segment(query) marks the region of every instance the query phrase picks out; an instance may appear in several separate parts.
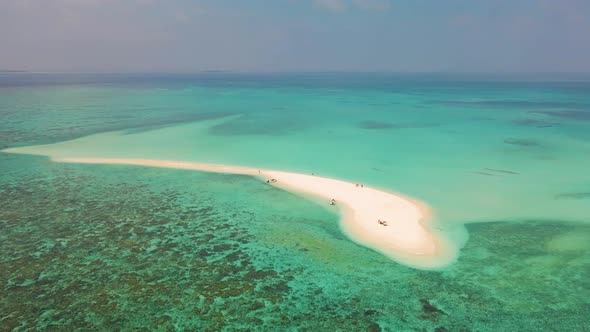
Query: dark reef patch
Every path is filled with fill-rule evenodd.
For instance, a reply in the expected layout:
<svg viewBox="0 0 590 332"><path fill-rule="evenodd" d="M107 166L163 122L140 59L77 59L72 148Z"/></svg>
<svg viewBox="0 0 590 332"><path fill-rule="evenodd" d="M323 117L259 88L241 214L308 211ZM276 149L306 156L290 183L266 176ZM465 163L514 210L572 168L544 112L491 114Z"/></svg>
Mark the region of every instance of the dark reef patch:
<svg viewBox="0 0 590 332"><path fill-rule="evenodd" d="M559 194L554 197L557 199L590 199L590 192L576 192L574 193L565 193Z"/></svg>
<svg viewBox="0 0 590 332"><path fill-rule="evenodd" d="M446 314L446 313L431 303L426 299L420 299L420 303L422 308L422 310L427 316L441 314Z"/></svg>
<svg viewBox="0 0 590 332"><path fill-rule="evenodd" d="M469 117L468 120L473 121L491 121L495 119L488 117L477 116L475 117Z"/></svg>
<svg viewBox="0 0 590 332"><path fill-rule="evenodd" d="M360 122L357 126L362 129L373 129L377 130L382 129L405 129L420 128L424 128L435 127L440 125L439 123L419 122L401 123L397 123L378 121L368 120L366 121Z"/></svg>
<svg viewBox="0 0 590 332"><path fill-rule="evenodd" d="M527 139L508 138L504 140L505 145L506 144L519 146L528 147L536 147L541 145L538 141Z"/></svg>
<svg viewBox="0 0 590 332"><path fill-rule="evenodd" d="M393 128L396 126L394 124L389 122L373 121L364 121L360 123L359 122L358 127L364 129L388 129Z"/></svg>
<svg viewBox="0 0 590 332"><path fill-rule="evenodd" d="M495 175L487 172L474 171L473 173L487 176L493 176Z"/></svg>
<svg viewBox="0 0 590 332"><path fill-rule="evenodd" d="M502 108L577 108L588 107L588 104L569 102L555 102L547 101L548 102L537 101L504 100L473 101L462 101L433 101L432 103L443 105L452 106L479 107Z"/></svg>
<svg viewBox="0 0 590 332"><path fill-rule="evenodd" d="M498 169L489 168L485 168L485 170L490 171L496 172L499 173L511 174L515 175L520 174L520 173L508 170Z"/></svg>
<svg viewBox="0 0 590 332"><path fill-rule="evenodd" d="M561 111L535 111L530 113L547 115L553 117L561 118L566 119L584 121L590 121L590 111L572 110L563 110Z"/></svg>
<svg viewBox="0 0 590 332"><path fill-rule="evenodd" d="M364 314L365 316L369 316L372 315L377 314L377 311L372 309L367 309L369 310L365 310Z"/></svg>
<svg viewBox="0 0 590 332"><path fill-rule="evenodd" d="M517 125L528 126L540 128L544 128L553 127L555 124L551 122L541 120L532 118L522 118L524 119L520 119L514 120L511 122Z"/></svg>

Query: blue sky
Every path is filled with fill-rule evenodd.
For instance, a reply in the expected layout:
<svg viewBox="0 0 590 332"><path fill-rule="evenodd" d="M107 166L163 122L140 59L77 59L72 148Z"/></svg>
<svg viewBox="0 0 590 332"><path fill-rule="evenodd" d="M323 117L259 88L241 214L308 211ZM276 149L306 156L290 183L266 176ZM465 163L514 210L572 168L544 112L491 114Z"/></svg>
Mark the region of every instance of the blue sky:
<svg viewBox="0 0 590 332"><path fill-rule="evenodd" d="M590 0L273 0L0 0L0 69L22 69L36 71L164 72L191 72L203 70L283 71L341 71L468 72L590 72Z"/></svg>

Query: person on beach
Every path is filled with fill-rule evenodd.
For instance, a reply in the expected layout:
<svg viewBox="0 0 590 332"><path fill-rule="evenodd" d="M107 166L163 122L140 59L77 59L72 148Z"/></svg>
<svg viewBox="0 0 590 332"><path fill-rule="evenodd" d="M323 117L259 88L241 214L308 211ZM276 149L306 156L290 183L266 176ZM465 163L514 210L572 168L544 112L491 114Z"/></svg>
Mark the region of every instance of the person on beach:
<svg viewBox="0 0 590 332"><path fill-rule="evenodd" d="M387 226L387 222L383 220L379 219L378 222L380 225Z"/></svg>
<svg viewBox="0 0 590 332"><path fill-rule="evenodd" d="M335 199L332 198L330 201L330 205L335 205L336 203Z"/></svg>

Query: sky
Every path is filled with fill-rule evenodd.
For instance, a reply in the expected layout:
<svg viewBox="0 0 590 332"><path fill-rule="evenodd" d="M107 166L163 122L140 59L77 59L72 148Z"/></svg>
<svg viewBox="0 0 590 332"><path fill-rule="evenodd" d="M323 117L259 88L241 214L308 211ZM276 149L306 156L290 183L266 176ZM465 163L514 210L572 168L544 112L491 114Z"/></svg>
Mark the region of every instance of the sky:
<svg viewBox="0 0 590 332"><path fill-rule="evenodd" d="M590 72L590 1L586 0L11 0L0 0L0 69L15 69L35 71L82 72L194 72L206 70L267 71L371 71L428 72Z"/></svg>

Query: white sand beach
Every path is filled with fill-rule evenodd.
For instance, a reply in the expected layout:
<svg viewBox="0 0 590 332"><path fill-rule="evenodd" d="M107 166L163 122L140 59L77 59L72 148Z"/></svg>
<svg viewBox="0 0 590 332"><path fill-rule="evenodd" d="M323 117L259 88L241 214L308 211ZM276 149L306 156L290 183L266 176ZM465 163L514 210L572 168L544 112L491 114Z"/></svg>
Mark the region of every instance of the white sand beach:
<svg viewBox="0 0 590 332"><path fill-rule="evenodd" d="M444 237L436 232L430 225L431 213L428 207L424 204L398 194L349 182L313 175L237 166L163 160L112 158L54 158L54 162L75 163L110 164L136 165L141 166L196 170L200 171L249 175L265 181L275 179L276 181L268 181L270 185L301 195L329 208L337 209L341 216L341 228L353 241L379 252L396 261L413 267L428 269L442 267L452 262L457 254L455 247ZM7 152L19 153L18 148ZM330 205L331 199L335 199L335 206Z"/></svg>

